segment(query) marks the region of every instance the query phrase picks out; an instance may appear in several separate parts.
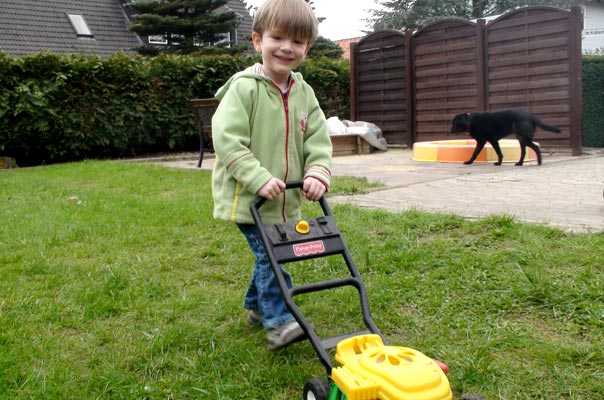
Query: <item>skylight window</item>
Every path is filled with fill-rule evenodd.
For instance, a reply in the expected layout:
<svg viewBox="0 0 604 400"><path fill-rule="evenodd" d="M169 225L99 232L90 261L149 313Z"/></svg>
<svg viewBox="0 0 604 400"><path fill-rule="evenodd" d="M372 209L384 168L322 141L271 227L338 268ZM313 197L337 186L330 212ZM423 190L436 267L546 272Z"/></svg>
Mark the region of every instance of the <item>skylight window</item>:
<svg viewBox="0 0 604 400"><path fill-rule="evenodd" d="M78 37L94 37L87 24L83 16L79 14L67 14L72 26Z"/></svg>

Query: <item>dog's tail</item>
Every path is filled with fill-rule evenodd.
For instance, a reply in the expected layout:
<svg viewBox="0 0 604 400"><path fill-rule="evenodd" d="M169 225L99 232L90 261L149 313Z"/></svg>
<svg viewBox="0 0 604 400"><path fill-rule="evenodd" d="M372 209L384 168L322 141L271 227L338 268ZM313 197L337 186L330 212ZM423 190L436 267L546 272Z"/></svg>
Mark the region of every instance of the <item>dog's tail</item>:
<svg viewBox="0 0 604 400"><path fill-rule="evenodd" d="M546 124L538 118L534 116L533 117L533 123L538 126L542 129L548 131L556 133L560 133L561 131L559 128Z"/></svg>

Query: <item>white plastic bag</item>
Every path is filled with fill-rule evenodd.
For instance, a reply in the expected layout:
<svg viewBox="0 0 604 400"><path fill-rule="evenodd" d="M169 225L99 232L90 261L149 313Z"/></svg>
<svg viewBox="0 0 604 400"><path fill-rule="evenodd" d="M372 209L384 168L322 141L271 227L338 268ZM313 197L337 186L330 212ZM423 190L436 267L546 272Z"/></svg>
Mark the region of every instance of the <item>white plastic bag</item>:
<svg viewBox="0 0 604 400"><path fill-rule="evenodd" d="M330 136L331 135L345 134L346 132L346 125L337 117L331 117L327 119L327 125Z"/></svg>
<svg viewBox="0 0 604 400"><path fill-rule="evenodd" d="M331 117L327 119L327 126L330 135L340 135L345 134L354 135L358 135L372 146L380 150L385 151L387 150L387 142L383 137L381 129L375 124L368 122L360 121L352 122L354 121L345 120L341 121L338 117Z"/></svg>
<svg viewBox="0 0 604 400"><path fill-rule="evenodd" d="M382 130L375 124L369 122L359 121L354 122L346 120L342 122L346 125L346 133L351 134L356 134L360 136L371 145L376 148L380 150L387 151L387 143L383 135Z"/></svg>

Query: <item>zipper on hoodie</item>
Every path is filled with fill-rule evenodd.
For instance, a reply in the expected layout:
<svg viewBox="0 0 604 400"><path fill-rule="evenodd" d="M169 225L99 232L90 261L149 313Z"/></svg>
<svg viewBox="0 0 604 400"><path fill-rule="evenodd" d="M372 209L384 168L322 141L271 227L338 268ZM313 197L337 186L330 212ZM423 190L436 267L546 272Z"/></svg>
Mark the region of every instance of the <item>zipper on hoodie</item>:
<svg viewBox="0 0 604 400"><path fill-rule="evenodd" d="M282 99L285 115L285 130L286 134L285 147L285 159L286 167L284 179L284 182L288 182L287 181L289 170L289 160L288 153L290 133L289 126L290 126L289 109L289 95L291 91L293 85L295 81L291 78L289 84L287 93L283 93L279 86L273 81L273 85L278 89ZM286 203L287 191L284 191L281 209L282 218L283 222L286 222L285 207Z"/></svg>

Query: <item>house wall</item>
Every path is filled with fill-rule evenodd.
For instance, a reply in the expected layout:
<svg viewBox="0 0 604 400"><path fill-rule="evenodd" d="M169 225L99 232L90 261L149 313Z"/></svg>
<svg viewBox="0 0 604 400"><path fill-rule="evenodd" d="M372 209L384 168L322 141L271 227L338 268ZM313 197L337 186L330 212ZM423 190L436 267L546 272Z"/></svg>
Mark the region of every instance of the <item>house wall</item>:
<svg viewBox="0 0 604 400"><path fill-rule="evenodd" d="M583 54L595 54L604 55L604 4L597 2L588 2L583 8L583 14L584 18L583 22L584 26L582 37L582 48Z"/></svg>
<svg viewBox="0 0 604 400"><path fill-rule="evenodd" d="M343 51L343 53L342 58L346 59L350 59L350 52L351 44L353 43L357 43L363 38L361 37L355 37L353 38L352 38L337 40L335 42Z"/></svg>

